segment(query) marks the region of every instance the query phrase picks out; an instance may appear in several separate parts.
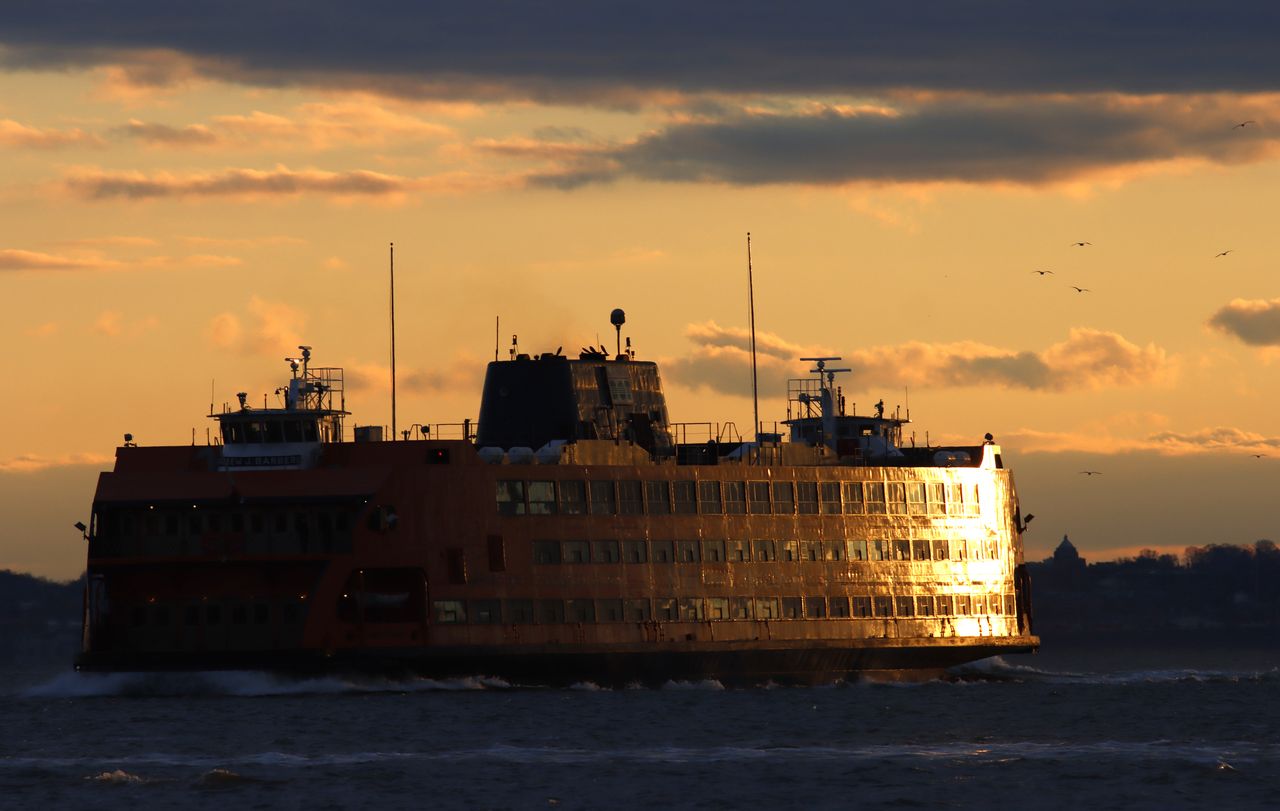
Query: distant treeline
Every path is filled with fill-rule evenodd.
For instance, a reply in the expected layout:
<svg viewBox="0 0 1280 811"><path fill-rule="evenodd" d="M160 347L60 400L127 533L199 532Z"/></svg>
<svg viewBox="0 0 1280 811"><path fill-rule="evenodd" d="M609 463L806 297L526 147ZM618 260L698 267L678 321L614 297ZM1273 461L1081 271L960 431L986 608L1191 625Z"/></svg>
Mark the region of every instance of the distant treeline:
<svg viewBox="0 0 1280 811"><path fill-rule="evenodd" d="M1270 540L1260 540L1250 546L1220 545L1187 548L1182 557L1145 550L1134 558L1086 564L1066 538L1051 559L1027 565L1031 575L1036 632L1043 636L1080 634L1157 635L1180 631L1217 630L1234 633L1267 632L1271 638L1280 627L1280 548Z"/></svg>
<svg viewBox="0 0 1280 811"><path fill-rule="evenodd" d="M58 583L29 575L0 569L0 663L19 663L52 659L70 661L78 645L83 599L84 578L68 583Z"/></svg>

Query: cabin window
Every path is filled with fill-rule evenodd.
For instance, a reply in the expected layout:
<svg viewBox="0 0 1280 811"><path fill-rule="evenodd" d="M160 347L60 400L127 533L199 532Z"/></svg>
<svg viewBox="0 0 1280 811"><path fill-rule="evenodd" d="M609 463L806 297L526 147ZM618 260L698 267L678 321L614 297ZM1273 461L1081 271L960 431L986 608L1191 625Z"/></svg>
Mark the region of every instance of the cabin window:
<svg viewBox="0 0 1280 811"><path fill-rule="evenodd" d="M751 598L745 597L731 597L729 600L729 610L731 619L738 620L745 620L751 618L751 606L752 602Z"/></svg>
<svg viewBox="0 0 1280 811"><path fill-rule="evenodd" d="M844 541L822 541L821 546L824 560L837 562L845 560L845 556L846 550Z"/></svg>
<svg viewBox="0 0 1280 811"><path fill-rule="evenodd" d="M891 542L886 540L876 540L871 542L870 547L870 559L873 561L879 561L892 560L892 553Z"/></svg>
<svg viewBox="0 0 1280 811"><path fill-rule="evenodd" d="M936 613L941 616L950 616L954 615L954 599L950 596L935 596Z"/></svg>
<svg viewBox="0 0 1280 811"><path fill-rule="evenodd" d="M769 562L777 560L776 547L774 540L754 540L752 544L753 557L756 561Z"/></svg>
<svg viewBox="0 0 1280 811"><path fill-rule="evenodd" d="M475 600L470 602L471 621L477 624L502 624L501 604L499 600Z"/></svg>
<svg viewBox="0 0 1280 811"><path fill-rule="evenodd" d="M726 542L727 548L727 560L732 563L743 563L751 560L751 551L748 542L743 540L731 540Z"/></svg>
<svg viewBox="0 0 1280 811"><path fill-rule="evenodd" d="M795 487L793 482L774 482L772 487L773 501L773 513L789 515L795 513Z"/></svg>
<svg viewBox="0 0 1280 811"><path fill-rule="evenodd" d="M433 616L435 622L443 624L453 624L466 622L466 610L464 602L460 600L438 600L433 602Z"/></svg>
<svg viewBox="0 0 1280 811"><path fill-rule="evenodd" d="M288 515L284 512L279 512L275 514L274 525L274 529L276 533L281 534L287 533L288 529Z"/></svg>
<svg viewBox="0 0 1280 811"><path fill-rule="evenodd" d="M561 514L576 515L585 514L587 510L586 499L586 483L581 480L563 480L559 482L560 510Z"/></svg>
<svg viewBox="0 0 1280 811"><path fill-rule="evenodd" d="M783 619L798 619L802 618L803 612L803 603L801 598L797 597L785 597L780 600L781 611L780 616Z"/></svg>
<svg viewBox="0 0 1280 811"><path fill-rule="evenodd" d="M617 482L619 509L621 514L639 515L644 513L643 487L641 482L636 480L621 480Z"/></svg>
<svg viewBox="0 0 1280 811"><path fill-rule="evenodd" d="M724 508L725 514L746 514L746 483L735 481L724 481L723 486Z"/></svg>
<svg viewBox="0 0 1280 811"><path fill-rule="evenodd" d="M887 510L885 488L884 482L866 482L864 485L864 492L866 511L871 514L885 514Z"/></svg>
<svg viewBox="0 0 1280 811"><path fill-rule="evenodd" d="M248 614L247 607L242 603L237 603L232 607L231 617L232 623L236 625L245 625L248 621Z"/></svg>
<svg viewBox="0 0 1280 811"><path fill-rule="evenodd" d="M912 596L899 596L895 598L895 607L896 615L900 617L909 617L914 616L915 602Z"/></svg>
<svg viewBox="0 0 1280 811"><path fill-rule="evenodd" d="M794 486L796 495L797 510L799 514L809 515L818 513L818 487L816 482L796 482ZM775 491L775 501L779 497Z"/></svg>
<svg viewBox="0 0 1280 811"><path fill-rule="evenodd" d="M654 563L665 564L674 563L674 543L669 540L665 541L652 541L652 559Z"/></svg>
<svg viewBox="0 0 1280 811"><path fill-rule="evenodd" d="M912 554L911 559L918 561L927 561L931 559L931 548L929 540L920 539L912 540Z"/></svg>
<svg viewBox="0 0 1280 811"><path fill-rule="evenodd" d="M826 609L826 601L824 597L807 597L805 601L806 603L806 615L810 618L824 618L827 616Z"/></svg>
<svg viewBox="0 0 1280 811"><path fill-rule="evenodd" d="M864 491L862 482L842 482L843 506L843 512L846 514L861 514L865 511L864 502Z"/></svg>
<svg viewBox="0 0 1280 811"><path fill-rule="evenodd" d="M720 514L722 510L720 487L720 481L699 481L698 485L699 507L701 514Z"/></svg>
<svg viewBox="0 0 1280 811"><path fill-rule="evenodd" d="M882 596L878 595L872 597L873 615L879 617L893 617L893 598L890 596Z"/></svg>
<svg viewBox="0 0 1280 811"><path fill-rule="evenodd" d="M605 599L596 601L596 615L599 621L606 622L620 622L624 620L623 607L623 603L621 599Z"/></svg>
<svg viewBox="0 0 1280 811"><path fill-rule="evenodd" d="M833 618L848 618L850 615L850 610L849 601L847 596L840 595L828 597L829 616Z"/></svg>
<svg viewBox="0 0 1280 811"><path fill-rule="evenodd" d="M782 548L780 555L782 560L788 562L794 562L799 561L800 557L799 546L799 542L794 540L782 541Z"/></svg>
<svg viewBox="0 0 1280 811"><path fill-rule="evenodd" d="M647 543L642 540L623 541L623 558L626 563L635 564L648 563Z"/></svg>
<svg viewBox="0 0 1280 811"><path fill-rule="evenodd" d="M290 420L283 423L284 435L284 442L297 443L302 441L302 424L295 420Z"/></svg>
<svg viewBox="0 0 1280 811"><path fill-rule="evenodd" d="M949 543L949 549L952 560L962 562L967 560L967 542L962 539L958 539Z"/></svg>
<svg viewBox="0 0 1280 811"><path fill-rule="evenodd" d="M934 539L932 543L933 560L938 561L947 561L949 558L949 545L947 539Z"/></svg>
<svg viewBox="0 0 1280 811"><path fill-rule="evenodd" d="M497 480L496 485L496 493L497 511L499 515L520 515L526 513L525 492L524 482L519 480Z"/></svg>
<svg viewBox="0 0 1280 811"><path fill-rule="evenodd" d="M655 481L651 480L645 482L645 489L648 505L648 513L658 515L671 513L670 492L670 484L666 481Z"/></svg>
<svg viewBox="0 0 1280 811"><path fill-rule="evenodd" d="M560 624L565 622L565 608L563 600L546 599L537 601L537 619L540 624Z"/></svg>
<svg viewBox="0 0 1280 811"><path fill-rule="evenodd" d="M934 600L932 595L916 596L916 614L919 616L933 616L934 612Z"/></svg>
<svg viewBox="0 0 1280 811"><path fill-rule="evenodd" d="M302 440L305 442L318 442L318 433L316 421L306 420L301 423L302 433Z"/></svg>
<svg viewBox="0 0 1280 811"><path fill-rule="evenodd" d="M846 542L847 552L847 560L855 562L863 562L868 560L868 555L867 542L864 540L850 540Z"/></svg>
<svg viewBox="0 0 1280 811"><path fill-rule="evenodd" d="M227 444L239 444L245 442L245 433L241 424L233 422L223 422L222 427L223 442Z"/></svg>
<svg viewBox="0 0 1280 811"><path fill-rule="evenodd" d="M695 540L676 541L676 558L679 563L698 563L701 559L701 554L700 543Z"/></svg>
<svg viewBox="0 0 1280 811"><path fill-rule="evenodd" d="M730 618L729 613L729 599L721 597L714 597L707 600L707 615L709 619L716 621L726 620Z"/></svg>
<svg viewBox="0 0 1280 811"><path fill-rule="evenodd" d="M454 584L465 584L467 581L467 574L466 563L463 549L460 547L447 548L446 552L449 581Z"/></svg>
<svg viewBox="0 0 1280 811"><path fill-rule="evenodd" d="M703 560L709 563L723 563L727 561L727 557L726 544L724 540L708 540L702 542Z"/></svg>
<svg viewBox="0 0 1280 811"><path fill-rule="evenodd" d="M973 595L971 598L971 613L976 616L985 614L987 606L986 603L985 595Z"/></svg>
<svg viewBox="0 0 1280 811"><path fill-rule="evenodd" d="M965 510L964 503L964 488L962 484L956 483L947 485L947 514L952 515L963 514Z"/></svg>
<svg viewBox="0 0 1280 811"><path fill-rule="evenodd" d="M572 564L586 563L590 561L590 550L588 541L576 540L564 541L562 545L562 562Z"/></svg>
<svg viewBox="0 0 1280 811"><path fill-rule="evenodd" d="M248 443L261 443L265 441L266 431L265 424L258 422L249 422L244 424L245 432L245 441Z"/></svg>
<svg viewBox="0 0 1280 811"><path fill-rule="evenodd" d="M499 535L488 535L487 540L488 563L490 572L501 572L506 570L505 549L505 544L503 536Z"/></svg>
<svg viewBox="0 0 1280 811"><path fill-rule="evenodd" d="M860 618L872 617L871 600L869 596L854 596L852 599L852 616Z"/></svg>
<svg viewBox="0 0 1280 811"><path fill-rule="evenodd" d="M821 499L821 512L824 514L840 514L842 510L841 497L840 493L842 485L838 482L822 482L819 487Z"/></svg>
<svg viewBox="0 0 1280 811"><path fill-rule="evenodd" d="M801 561L816 562L822 560L822 552L820 543L816 541L805 541L801 543Z"/></svg>
<svg viewBox="0 0 1280 811"><path fill-rule="evenodd" d="M965 495L965 508L967 513L973 515L980 514L981 510L979 495L979 487L977 483L970 485L965 485L964 489Z"/></svg>
<svg viewBox="0 0 1280 811"><path fill-rule="evenodd" d="M928 510L931 515L946 514L946 487L945 483L930 483L928 486Z"/></svg>
<svg viewBox="0 0 1280 811"><path fill-rule="evenodd" d="M888 482L885 487L887 507L888 513L897 515L906 514L907 510L906 499L906 491L905 484L901 482Z"/></svg>
<svg viewBox="0 0 1280 811"><path fill-rule="evenodd" d="M674 598L659 598L655 600L655 615L657 620L662 621L675 621L678 617L678 611L677 600Z"/></svg>
<svg viewBox="0 0 1280 811"><path fill-rule="evenodd" d="M781 602L779 598L775 597L762 597L755 599L755 615L756 619L765 620L773 620L781 618Z"/></svg>
<svg viewBox="0 0 1280 811"><path fill-rule="evenodd" d="M579 623L595 623L595 605L593 600L587 599L571 599L567 601L567 615L570 622Z"/></svg>
<svg viewBox="0 0 1280 811"><path fill-rule="evenodd" d="M1015 596L1011 594L1006 594L1004 597L1004 615L1014 616L1017 613Z"/></svg>
<svg viewBox="0 0 1280 811"><path fill-rule="evenodd" d="M244 517L242 513L236 512L231 515L230 526L231 531L239 533L244 531Z"/></svg>
<svg viewBox="0 0 1280 811"><path fill-rule="evenodd" d="M534 515L545 515L556 514L556 490L554 481L529 481L528 486L528 513Z"/></svg>
<svg viewBox="0 0 1280 811"><path fill-rule="evenodd" d="M672 489L674 498L675 510L676 514L697 514L697 483L692 480L679 480L672 482Z"/></svg>
<svg viewBox="0 0 1280 811"><path fill-rule="evenodd" d="M956 616L967 616L971 614L971 598L967 595L957 595L955 598L955 612Z"/></svg>
<svg viewBox="0 0 1280 811"><path fill-rule="evenodd" d="M649 622L652 618L651 606L649 599L629 599L624 602L626 620L633 622Z"/></svg>
<svg viewBox="0 0 1280 811"><path fill-rule="evenodd" d="M913 515L922 515L927 513L927 509L926 486L924 482L908 482L906 485L907 508L909 513Z"/></svg>
<svg viewBox="0 0 1280 811"><path fill-rule="evenodd" d="M618 563L621 559L621 554L618 541L614 540L598 540L591 543L591 558L593 563Z"/></svg>
<svg viewBox="0 0 1280 811"><path fill-rule="evenodd" d="M892 559L895 561L911 561L911 544L909 540L893 540L893 555Z"/></svg>
<svg viewBox="0 0 1280 811"><path fill-rule="evenodd" d="M679 616L682 621L702 621L706 619L704 601L699 598L680 598L678 605Z"/></svg>
<svg viewBox="0 0 1280 811"><path fill-rule="evenodd" d="M251 532L255 534L263 534L265 522L263 515L259 512L255 511L250 514L250 520L249 524Z"/></svg>
<svg viewBox="0 0 1280 811"><path fill-rule="evenodd" d="M269 606L264 603L256 603L254 606L254 624L261 625L268 624L269 620Z"/></svg>
<svg viewBox="0 0 1280 811"><path fill-rule="evenodd" d="M753 482L747 483L749 502L749 512L753 514L768 514L770 511L770 487L769 482Z"/></svg>
<svg viewBox="0 0 1280 811"><path fill-rule="evenodd" d="M559 541L549 540L533 541L533 564L559 564L561 561L561 550Z"/></svg>
<svg viewBox="0 0 1280 811"><path fill-rule="evenodd" d="M602 481L594 480L589 482L590 498L590 511L592 515L614 515L617 511L617 501L615 491L615 485L613 481Z"/></svg>
<svg viewBox="0 0 1280 811"><path fill-rule="evenodd" d="M508 622L515 624L531 624L534 620L533 600L521 599L514 599L506 601L506 614Z"/></svg>

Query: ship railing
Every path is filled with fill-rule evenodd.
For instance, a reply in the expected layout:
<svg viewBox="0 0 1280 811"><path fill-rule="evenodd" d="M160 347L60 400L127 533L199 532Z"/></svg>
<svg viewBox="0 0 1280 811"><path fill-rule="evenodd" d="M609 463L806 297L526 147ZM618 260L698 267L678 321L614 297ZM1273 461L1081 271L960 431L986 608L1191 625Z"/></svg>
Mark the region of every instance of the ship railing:
<svg viewBox="0 0 1280 811"><path fill-rule="evenodd" d="M389 426L381 426L384 440L429 440L433 439L442 440L464 440L471 441L475 439L478 427L478 422L473 420L466 420L455 423L415 423L405 428L400 429L400 435L393 438Z"/></svg>
<svg viewBox="0 0 1280 811"><path fill-rule="evenodd" d="M742 442L742 437L734 422L717 423L709 422L693 422L691 423L672 423L669 428L673 443L677 445L692 444L703 444L713 441L718 443L735 442Z"/></svg>

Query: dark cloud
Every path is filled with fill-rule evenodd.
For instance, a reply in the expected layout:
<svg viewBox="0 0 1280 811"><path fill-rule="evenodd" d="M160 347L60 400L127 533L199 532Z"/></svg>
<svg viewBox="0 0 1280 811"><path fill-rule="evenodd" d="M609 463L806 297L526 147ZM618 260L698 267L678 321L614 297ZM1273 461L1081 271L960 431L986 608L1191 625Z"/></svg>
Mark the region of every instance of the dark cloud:
<svg viewBox="0 0 1280 811"><path fill-rule="evenodd" d="M1280 298L1268 300L1255 300L1235 299L1217 311L1208 322L1210 326L1234 336L1248 345L1261 347L1280 346Z"/></svg>
<svg viewBox="0 0 1280 811"><path fill-rule="evenodd" d="M629 177L662 181L694 181L749 185L778 183L837 184L852 182L1008 182L1032 184L1063 180L1114 167L1186 159L1228 164L1259 160L1274 153L1276 142L1260 128L1235 128L1231 122L1242 112L1263 121L1268 107L1256 100L1202 96L1168 99L1105 95L1008 97L956 95L903 105L902 109L821 107L815 110L752 114L741 112L722 120L679 124L607 150L582 151L555 170L534 177L536 184L566 188Z"/></svg>
<svg viewBox="0 0 1280 811"><path fill-rule="evenodd" d="M162 175L149 176L136 173L119 173L99 171L81 171L68 178L66 184L73 193L92 199L126 198L133 199L192 197L292 196L303 194L381 196L401 193L421 186L417 181L367 171L327 172L316 170L293 171L283 166L272 170L230 169L215 173L182 176Z"/></svg>
<svg viewBox="0 0 1280 811"><path fill-rule="evenodd" d="M1072 328L1066 340L1037 352L1005 349L972 342L937 344L915 342L837 353L825 347L795 345L771 334L756 342L762 391L785 390L786 379L803 376L809 366L798 361L801 356L843 355L839 365L852 370L842 385L850 393L905 386L931 388L987 386L1038 391L1094 390L1112 387L1158 384L1172 380L1178 364L1156 345L1137 346L1118 334L1083 328ZM663 364L672 379L686 386L736 395L749 395L750 355L744 343L746 331L709 322L688 327L685 334L699 344L692 353Z"/></svg>
<svg viewBox="0 0 1280 811"><path fill-rule="evenodd" d="M909 3L777 2L601 2L566 0L552 4L488 2L448 4L385 0L354 5L333 0L310 2L175 4L170 0L8 2L0 6L0 35L10 67L60 67L121 62L124 54L168 50L189 56L203 75L262 84L361 84L401 93L521 95L550 98L606 96L625 89L791 93L872 92L901 87L1011 91L1117 90L1135 93L1272 89L1280 78L1280 50L1274 47L1280 8L1268 2L1175 0L1159 3L1119 3L1109 0L1045 3L1004 0L970 3L934 0ZM164 71L149 62L138 80L165 82Z"/></svg>
<svg viewBox="0 0 1280 811"><path fill-rule="evenodd" d="M163 124L131 120L128 124L115 130L116 133L145 142L169 145L207 145L217 143L218 138L208 127L201 125L192 125L181 127L175 127Z"/></svg>

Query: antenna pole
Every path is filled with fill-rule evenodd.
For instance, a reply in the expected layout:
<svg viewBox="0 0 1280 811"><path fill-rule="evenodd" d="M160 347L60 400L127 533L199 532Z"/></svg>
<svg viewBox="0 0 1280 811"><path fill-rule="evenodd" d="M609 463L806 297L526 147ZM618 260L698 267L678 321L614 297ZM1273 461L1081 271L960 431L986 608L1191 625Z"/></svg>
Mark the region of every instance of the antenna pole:
<svg viewBox="0 0 1280 811"><path fill-rule="evenodd" d="M760 437L759 428L757 360L756 351L756 338L753 283L753 273L751 251L751 235L748 231L747 239L748 277L749 300L750 340L752 371L753 419L753 433L756 445L756 454L758 458Z"/></svg>
<svg viewBox="0 0 1280 811"><path fill-rule="evenodd" d="M500 322L500 316L495 316L495 345L494 362L498 361L499 348Z"/></svg>
<svg viewBox="0 0 1280 811"><path fill-rule="evenodd" d="M392 242L389 249L390 279L390 325L391 329L390 340L391 403L392 410L391 429L391 438L393 442L397 434L396 398L396 363L395 300L394 265L394 243Z"/></svg>

